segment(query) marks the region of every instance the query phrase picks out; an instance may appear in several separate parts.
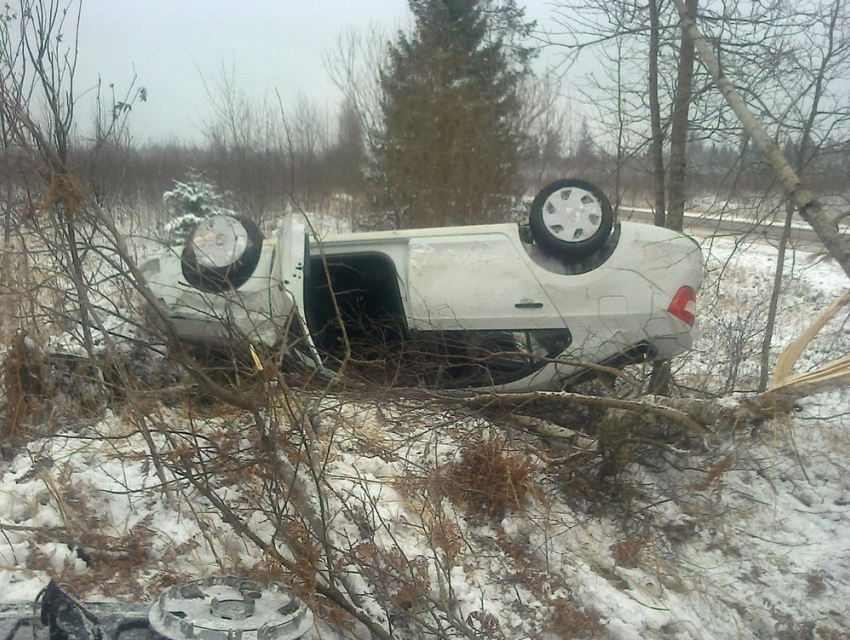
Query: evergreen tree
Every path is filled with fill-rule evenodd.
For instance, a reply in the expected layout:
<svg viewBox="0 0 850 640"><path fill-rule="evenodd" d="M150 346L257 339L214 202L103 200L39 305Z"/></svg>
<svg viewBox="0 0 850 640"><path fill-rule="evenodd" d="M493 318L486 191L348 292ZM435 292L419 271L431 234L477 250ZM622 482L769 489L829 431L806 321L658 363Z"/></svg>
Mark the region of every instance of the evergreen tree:
<svg viewBox="0 0 850 640"><path fill-rule="evenodd" d="M408 0L416 22L411 36L401 35L390 49L389 64L382 76L384 131L375 150L381 184L379 205L393 210L398 227L408 227L485 222L503 219L509 207L510 197L517 190L522 144L519 87L534 51L523 43L533 27L513 0Z"/></svg>

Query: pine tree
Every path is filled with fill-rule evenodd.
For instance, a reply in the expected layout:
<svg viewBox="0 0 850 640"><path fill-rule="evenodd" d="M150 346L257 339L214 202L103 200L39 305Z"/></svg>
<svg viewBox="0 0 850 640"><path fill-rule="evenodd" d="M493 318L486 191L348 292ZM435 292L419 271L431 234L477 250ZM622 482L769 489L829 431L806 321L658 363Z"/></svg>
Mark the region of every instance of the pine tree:
<svg viewBox="0 0 850 640"><path fill-rule="evenodd" d="M513 0L409 0L416 26L411 36L401 35L391 48L388 67L382 75L384 130L375 153L381 181L381 205L392 209L399 227L489 222L502 219L517 188L523 138L519 126L520 111L519 86L535 50L522 43L533 27Z"/></svg>

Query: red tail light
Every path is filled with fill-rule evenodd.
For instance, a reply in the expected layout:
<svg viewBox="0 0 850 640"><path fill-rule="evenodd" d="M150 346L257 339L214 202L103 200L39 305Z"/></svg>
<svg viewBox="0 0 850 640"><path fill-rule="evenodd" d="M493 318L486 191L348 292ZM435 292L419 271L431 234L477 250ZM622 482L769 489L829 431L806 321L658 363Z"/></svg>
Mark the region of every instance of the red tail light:
<svg viewBox="0 0 850 640"><path fill-rule="evenodd" d="M696 292L691 286L683 286L677 292L668 308L668 312L677 318L683 321L692 327L695 323L696 305Z"/></svg>

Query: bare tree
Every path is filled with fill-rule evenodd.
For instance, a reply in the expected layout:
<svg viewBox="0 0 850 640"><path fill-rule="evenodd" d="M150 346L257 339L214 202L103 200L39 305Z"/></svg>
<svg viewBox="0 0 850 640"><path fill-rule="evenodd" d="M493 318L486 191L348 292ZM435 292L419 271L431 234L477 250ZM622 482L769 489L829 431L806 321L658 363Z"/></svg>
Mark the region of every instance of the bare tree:
<svg viewBox="0 0 850 640"><path fill-rule="evenodd" d="M322 112L315 103L301 96L291 116L282 112L289 156L292 163L292 172L291 197L300 207L311 209L326 201L332 187L329 172L329 161L332 146L329 115Z"/></svg>
<svg viewBox="0 0 850 640"><path fill-rule="evenodd" d="M665 226L679 231L683 231L687 170L687 147L690 131L690 123L689 114L691 106L694 63L694 46L687 31L683 28L680 42L675 93L670 124L670 150L668 196L668 208ZM687 0L686 8L690 15L696 15L698 0Z"/></svg>
<svg viewBox="0 0 850 640"><path fill-rule="evenodd" d="M5 32L1 40L6 46L3 56L4 65L8 65L0 92L0 107L9 132L8 137L14 145L29 152L31 158L38 156L45 166L46 213L52 215L60 242L58 246L67 254L69 273L76 292L84 343L88 352L92 354L91 309L85 279L82 251L78 236L86 228L80 185L69 171L69 155L76 102L74 90L80 13L76 2L33 1L21 0L16 13L7 12L2 27ZM34 104L45 109L46 117L42 119L35 116ZM70 29L70 38L65 32Z"/></svg>
<svg viewBox="0 0 850 640"><path fill-rule="evenodd" d="M365 189L365 176L367 156L365 131L360 117L354 104L346 99L340 111L335 145L333 149L336 178L344 192L355 200L360 200Z"/></svg>
<svg viewBox="0 0 850 640"><path fill-rule="evenodd" d="M208 156L195 169L205 169L213 180L229 193L242 213L262 222L272 209L278 206L283 197L283 176L289 172L277 150L283 134L276 108L266 100L254 104L238 86L235 70L222 66L219 77L214 80L203 82L212 114L204 124L203 130L208 144Z"/></svg>
<svg viewBox="0 0 850 640"><path fill-rule="evenodd" d="M648 56L648 79L649 105L651 128L651 146L650 150L654 191L654 216L655 224L662 227L666 226L666 190L664 152L664 130L662 126L662 118L659 94L659 62L661 39L660 0L649 0L648 7L650 19L649 47Z"/></svg>
<svg viewBox="0 0 850 640"><path fill-rule="evenodd" d="M534 185L539 187L563 176L565 169L565 156L570 140L570 125L571 99L560 92L557 79L553 73L541 76L530 76L524 79L520 91L520 97L523 105L520 128L526 132L526 142L523 154L523 176Z"/></svg>
<svg viewBox="0 0 850 640"><path fill-rule="evenodd" d="M326 55L325 66L333 82L343 94L346 102L358 115L365 137L367 149L375 148L382 126L381 102L382 98L380 79L382 71L387 63L387 49L390 39L378 26L372 25L364 32L349 30L342 33L338 38L335 49Z"/></svg>
<svg viewBox="0 0 850 640"><path fill-rule="evenodd" d="M796 153L793 158L794 168L801 178L805 176L816 159L824 150L824 140L816 141L819 132L814 128L824 116L822 103L832 84L845 75L850 65L850 40L842 37L843 29L848 23L844 0L836 0L829 6L825 6L822 14L815 12L813 21L799 34L802 38L800 53L795 59L801 58L806 67L800 70L808 79L800 88L800 95L808 95L810 106L795 141ZM783 231L778 248L777 263L761 351L759 390L767 389L770 373L770 351L782 288L786 253L789 246L795 209L791 201L787 199ZM850 119L850 110L830 107L828 131L836 131L841 121ZM815 57L821 55L819 63Z"/></svg>
<svg viewBox="0 0 850 640"><path fill-rule="evenodd" d="M724 74L735 76L739 88L775 140L789 141L785 144L799 171L827 170L818 147L828 150L846 140L846 106L834 94L828 80L842 78L843 26L846 22L845 2L813 3L804 7L779 0L754 6L734 2L700 7L697 2L677 3L679 11L671 11L671 5L658 2L633 7L631 3L562 3L558 5L567 53L570 57L594 48L616 51L615 42L633 40L633 58L646 64L648 105L625 102L632 89L621 85L614 61L602 51L601 55L609 72L608 93L615 102L640 115L650 125L648 133L641 125L631 127L637 136L636 158L642 145L649 146L648 163L654 186L655 223L682 229L685 203L701 189L712 189L716 200L722 200L721 193L742 196L759 204L753 218L769 223L779 202L775 188L776 180L765 174L762 158L751 152L751 135L743 135L730 105L717 93L708 90L715 82L702 66L694 64L690 32L680 24L679 10L692 17L697 15L723 37L713 37L709 48L723 59ZM762 350L762 387L766 384L772 327L778 302L778 288L769 311ZM632 7L633 20L617 21L616 14ZM616 143L611 135L608 144L613 155ZM831 15L835 39L828 37ZM782 283L781 271L774 280L777 288ZM760 190L766 195L758 199L751 196ZM786 217L786 231L790 234L791 220ZM700 179L698 171L708 172L707 179ZM827 81L819 87L818 76ZM623 157L617 145L617 158ZM738 154L730 151L737 144Z"/></svg>
<svg viewBox="0 0 850 640"><path fill-rule="evenodd" d="M740 94L724 72L711 46L701 33L683 0L674 0L683 25L688 32L700 57L714 79L716 86L735 114L745 130L771 167L789 198L801 215L810 225L829 253L843 269L846 274L850 277L850 241L841 235L835 222L828 218L820 201L806 188L777 145L771 138L761 124L753 115Z"/></svg>

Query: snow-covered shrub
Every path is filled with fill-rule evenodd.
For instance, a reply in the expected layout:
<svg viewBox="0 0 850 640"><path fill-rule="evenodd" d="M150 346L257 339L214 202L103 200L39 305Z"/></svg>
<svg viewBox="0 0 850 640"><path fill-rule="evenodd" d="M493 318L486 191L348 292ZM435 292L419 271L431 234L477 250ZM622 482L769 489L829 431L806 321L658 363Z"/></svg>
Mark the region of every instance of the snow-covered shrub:
<svg viewBox="0 0 850 640"><path fill-rule="evenodd" d="M183 243L199 223L210 216L223 214L230 215L237 215L234 211L225 206L225 196L219 193L216 186L205 178L202 174L190 172L185 182L174 180L174 188L164 193L163 198L165 205L171 216L171 220L165 224L163 230L166 243L170 245L179 245Z"/></svg>

